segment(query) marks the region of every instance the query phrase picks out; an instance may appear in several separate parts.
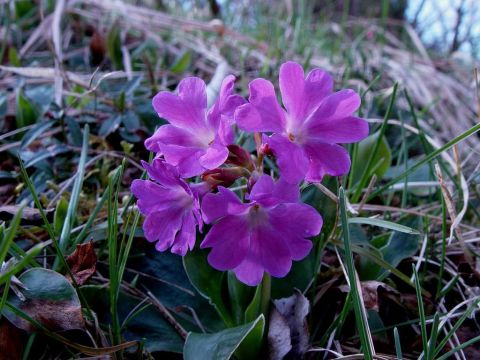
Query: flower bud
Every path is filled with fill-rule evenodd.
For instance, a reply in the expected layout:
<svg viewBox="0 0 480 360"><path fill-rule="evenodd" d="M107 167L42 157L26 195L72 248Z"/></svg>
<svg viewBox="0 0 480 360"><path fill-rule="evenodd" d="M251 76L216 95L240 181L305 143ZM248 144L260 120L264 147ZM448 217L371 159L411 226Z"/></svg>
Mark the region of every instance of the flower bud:
<svg viewBox="0 0 480 360"><path fill-rule="evenodd" d="M247 175L246 170L240 167L227 167L225 168L219 168L208 170L201 176L202 180L210 185L212 189L216 189L220 185L226 187L230 186L239 178Z"/></svg>
<svg viewBox="0 0 480 360"><path fill-rule="evenodd" d="M251 171L254 169L254 164L251 158L250 153L238 145L232 144L233 145L228 145L229 155L225 163L243 167Z"/></svg>

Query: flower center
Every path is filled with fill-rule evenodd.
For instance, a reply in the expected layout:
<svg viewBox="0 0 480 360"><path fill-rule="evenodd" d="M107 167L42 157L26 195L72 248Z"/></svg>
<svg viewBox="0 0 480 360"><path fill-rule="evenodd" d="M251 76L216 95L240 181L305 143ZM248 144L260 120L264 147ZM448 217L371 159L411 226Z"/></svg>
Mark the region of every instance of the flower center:
<svg viewBox="0 0 480 360"><path fill-rule="evenodd" d="M290 141L294 142L295 140L295 135L291 134L293 133L288 133L288 137Z"/></svg>
<svg viewBox="0 0 480 360"><path fill-rule="evenodd" d="M267 219L268 215L267 214L261 206L257 204L252 205L250 208L248 216L250 225L255 228L256 227L262 224L264 224Z"/></svg>

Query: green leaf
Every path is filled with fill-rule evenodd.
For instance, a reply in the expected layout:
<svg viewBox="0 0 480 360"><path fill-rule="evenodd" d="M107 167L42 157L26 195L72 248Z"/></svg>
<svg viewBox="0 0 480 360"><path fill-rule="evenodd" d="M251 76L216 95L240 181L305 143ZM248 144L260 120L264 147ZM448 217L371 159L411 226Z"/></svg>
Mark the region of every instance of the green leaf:
<svg viewBox="0 0 480 360"><path fill-rule="evenodd" d="M245 311L244 315L244 319L245 323L247 323L252 321L260 315L262 310L262 284L260 284L256 287L255 292L253 298Z"/></svg>
<svg viewBox="0 0 480 360"><path fill-rule="evenodd" d="M352 185L360 181L362 177L363 172L367 170L365 167L365 159L368 159L371 155L379 136L379 132L376 132L360 142L354 158L352 161L352 167L351 171ZM390 167L392 158L391 150L385 137L382 138L379 144L377 152L373 154L372 167L372 174L367 174L369 179L374 173L377 177L380 180Z"/></svg>
<svg viewBox="0 0 480 360"><path fill-rule="evenodd" d="M191 51L186 51L177 57L177 58L170 68L171 72L178 75L183 73L187 70L191 63L191 58L192 56Z"/></svg>
<svg viewBox="0 0 480 360"><path fill-rule="evenodd" d="M0 238L1 242L0 243L0 268L1 268L10 247L16 234L17 229L20 223L22 217L24 206L22 205L12 220L10 227L4 236L3 232L4 228L0 229L2 230Z"/></svg>
<svg viewBox="0 0 480 360"><path fill-rule="evenodd" d="M54 121L48 121L44 122L40 122L36 124L30 130L26 132L22 139L21 147L24 148L26 147L34 141L38 137L44 132L50 128L51 128L54 123Z"/></svg>
<svg viewBox="0 0 480 360"><path fill-rule="evenodd" d="M8 303L19 309L51 330L58 331L77 329L82 329L84 325L80 302L75 290L68 280L62 275L52 270L41 268L33 268L26 271L19 276L19 279L24 286L21 291L26 299L24 302L14 294L10 294L8 298ZM2 312L11 323L17 327L27 331L32 331L36 328L27 321L6 309Z"/></svg>
<svg viewBox="0 0 480 360"><path fill-rule="evenodd" d="M113 115L108 119L103 121L100 127L98 134L99 136L104 138L115 131L119 127L121 122L122 122L122 116L120 115Z"/></svg>
<svg viewBox="0 0 480 360"><path fill-rule="evenodd" d="M235 352L245 341L250 342L250 347L235 355L240 359L254 359L258 353L265 325L264 315L260 315L256 320L245 325L227 329L217 333L211 334L207 334L189 333L185 343L183 356L185 360L227 360L231 358ZM253 336L249 339L249 335Z"/></svg>
<svg viewBox="0 0 480 360"><path fill-rule="evenodd" d="M18 90L16 97L16 122L17 128L21 128L30 125L34 124L37 120L39 116L39 112L35 105L28 99L26 98L21 90Z"/></svg>
<svg viewBox="0 0 480 360"><path fill-rule="evenodd" d="M250 303L254 301L252 299L256 293L254 295L254 288L244 284L238 280L233 272L229 271L227 276L229 293L230 303L232 310L234 320L236 325L240 325L251 321L255 319L259 314L255 314L253 318L246 321L243 320L246 318L246 310Z"/></svg>
<svg viewBox="0 0 480 360"><path fill-rule="evenodd" d="M394 232L391 236L390 240L387 245L382 248L383 258L394 267L397 267L401 261L415 255L418 249L420 238L418 234L409 234L402 232ZM422 222L420 217L412 217L404 222L411 228L420 228L422 223Z"/></svg>
<svg viewBox="0 0 480 360"><path fill-rule="evenodd" d="M125 326L122 334L126 340L138 340L145 339L145 349L150 352L156 352L160 351L180 353L182 352L184 341L178 333L156 308L150 305L130 318L128 322ZM84 295L101 322L107 323L110 321L109 314L110 304L108 290L96 285L89 285L81 287ZM119 318L123 320L127 318L132 310L138 305L140 301L120 292L118 304L118 308Z"/></svg>
<svg viewBox="0 0 480 360"><path fill-rule="evenodd" d="M121 46L120 31L120 27L116 24L110 28L107 34L106 40L107 50L108 55L115 69L123 69L123 64Z"/></svg>
<svg viewBox="0 0 480 360"><path fill-rule="evenodd" d="M339 188L340 214L344 246L344 254L349 282L350 292L352 298L357 328L359 333L362 351L366 360L373 360L373 356L375 353L368 323L366 312L358 290L357 279L350 236L344 188Z"/></svg>
<svg viewBox="0 0 480 360"><path fill-rule="evenodd" d="M8 281L11 277L11 276L15 275L25 268L29 264L33 263L35 257L39 254L41 250L45 248L45 243L41 243L36 245L27 251L25 256L20 260L9 267L2 273L0 273L0 285ZM12 249L14 244L16 243L12 243Z"/></svg>
<svg viewBox="0 0 480 360"><path fill-rule="evenodd" d="M384 228L408 234L412 234L419 235L420 233L418 230L399 224L384 220L375 218L355 217L357 218L349 218L348 220L350 224L363 224L375 226Z"/></svg>
<svg viewBox="0 0 480 360"><path fill-rule="evenodd" d="M305 290L315 275L317 267L315 252L312 250L308 256L302 260L293 262L290 272L284 278L272 278L271 282L272 282L271 294L273 299L281 298L290 296L295 289L299 289L301 292Z"/></svg>
<svg viewBox="0 0 480 360"><path fill-rule="evenodd" d="M11 46L8 50L8 57L10 65L15 67L19 67L21 66L21 62L17 51L15 47Z"/></svg>
<svg viewBox="0 0 480 360"><path fill-rule="evenodd" d="M63 197L61 197L57 204L57 206L54 215L54 229L56 234L60 234L64 225L68 209L68 201Z"/></svg>
<svg viewBox="0 0 480 360"><path fill-rule="evenodd" d="M215 307L224 322L228 326L233 326L234 323L230 311L226 308L222 290L225 276L225 273L216 270L209 265L207 259L207 251L203 250L196 250L188 253L183 258L184 269L191 283L200 294L209 300L211 304Z"/></svg>

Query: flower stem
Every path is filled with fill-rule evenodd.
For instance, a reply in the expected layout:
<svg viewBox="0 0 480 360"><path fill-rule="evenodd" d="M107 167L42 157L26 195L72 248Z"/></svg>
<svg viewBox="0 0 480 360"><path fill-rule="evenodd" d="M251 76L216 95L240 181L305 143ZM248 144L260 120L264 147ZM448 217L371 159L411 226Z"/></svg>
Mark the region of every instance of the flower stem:
<svg viewBox="0 0 480 360"><path fill-rule="evenodd" d="M261 296L261 311L264 315L266 320L267 319L268 319L269 310L271 297L271 278L269 274L265 273L262 280L261 287L262 285Z"/></svg>

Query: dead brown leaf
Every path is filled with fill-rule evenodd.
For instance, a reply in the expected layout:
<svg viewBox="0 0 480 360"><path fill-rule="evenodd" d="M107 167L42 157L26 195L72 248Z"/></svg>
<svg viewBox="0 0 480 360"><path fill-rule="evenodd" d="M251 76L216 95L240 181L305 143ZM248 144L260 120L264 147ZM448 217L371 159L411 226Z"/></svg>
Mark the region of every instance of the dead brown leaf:
<svg viewBox="0 0 480 360"><path fill-rule="evenodd" d="M94 248L93 242L91 240L89 243L81 244L77 245L76 250L67 258L67 262L69 265L77 283L81 285L85 284L88 280L96 271L96 267L97 257ZM67 279L72 280L68 277L67 275Z"/></svg>

